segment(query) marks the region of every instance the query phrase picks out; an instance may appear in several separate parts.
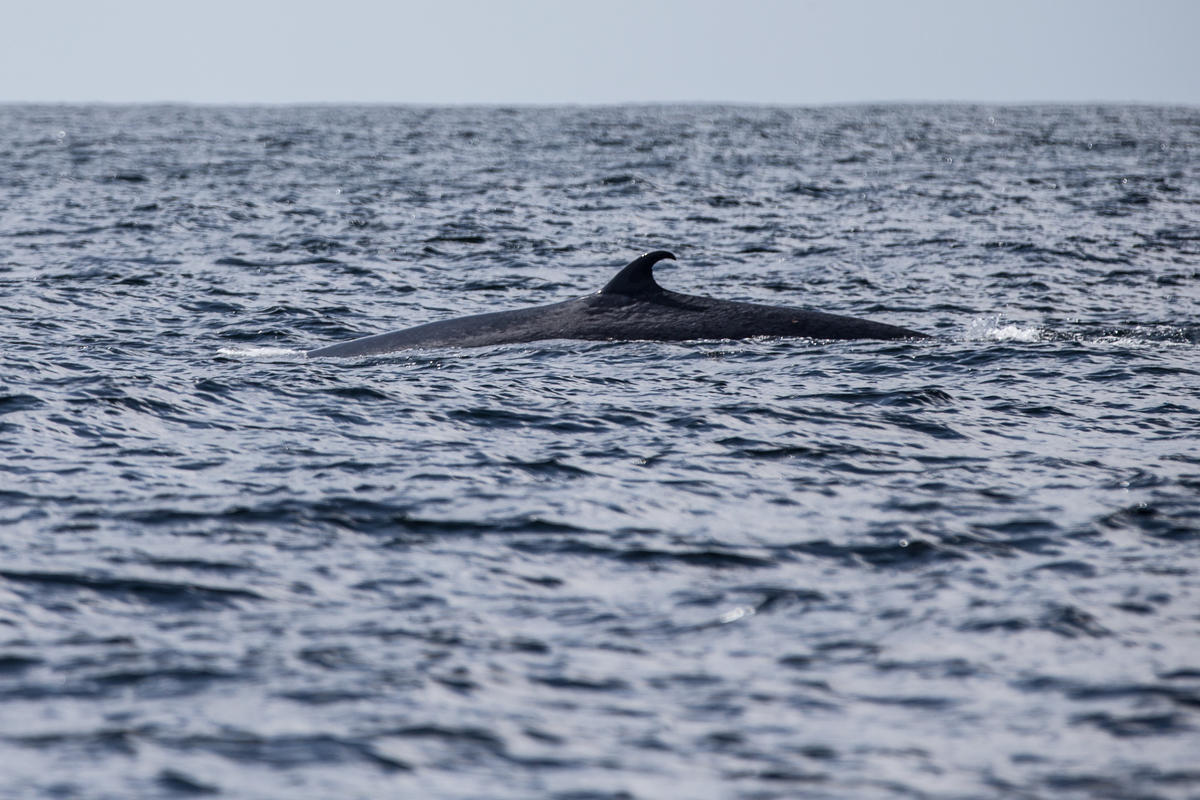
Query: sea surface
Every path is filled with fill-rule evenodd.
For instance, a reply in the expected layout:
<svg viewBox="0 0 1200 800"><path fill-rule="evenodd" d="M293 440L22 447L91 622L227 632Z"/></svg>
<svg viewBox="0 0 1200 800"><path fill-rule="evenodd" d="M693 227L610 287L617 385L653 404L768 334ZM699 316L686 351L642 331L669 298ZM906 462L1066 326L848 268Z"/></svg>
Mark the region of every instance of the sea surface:
<svg viewBox="0 0 1200 800"><path fill-rule="evenodd" d="M418 798L596 800L823 798L1200 798L1200 108L1139 106L565 107L557 108L0 106L0 798ZM345 360L305 360L307 348L453 316L555 302L593 292L641 251L673 250L657 278L673 290L861 316L932 333L931 341L556 341Z"/></svg>

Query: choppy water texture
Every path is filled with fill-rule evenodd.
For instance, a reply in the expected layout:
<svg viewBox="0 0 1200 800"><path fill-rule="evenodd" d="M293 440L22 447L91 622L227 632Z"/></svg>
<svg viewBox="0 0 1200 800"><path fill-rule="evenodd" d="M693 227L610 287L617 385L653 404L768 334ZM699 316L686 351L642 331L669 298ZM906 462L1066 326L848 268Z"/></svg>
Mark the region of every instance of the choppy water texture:
<svg viewBox="0 0 1200 800"><path fill-rule="evenodd" d="M647 798L1183 798L1200 796L1200 110L1183 107L584 108L542 109L55 107L1 106L0 131L0 795L6 798L238 797ZM551 302L593 292L638 252L662 247L681 258L659 278L670 289L870 317L936 334L932 342L555 342L344 361L304 361L308 347L456 315Z"/></svg>

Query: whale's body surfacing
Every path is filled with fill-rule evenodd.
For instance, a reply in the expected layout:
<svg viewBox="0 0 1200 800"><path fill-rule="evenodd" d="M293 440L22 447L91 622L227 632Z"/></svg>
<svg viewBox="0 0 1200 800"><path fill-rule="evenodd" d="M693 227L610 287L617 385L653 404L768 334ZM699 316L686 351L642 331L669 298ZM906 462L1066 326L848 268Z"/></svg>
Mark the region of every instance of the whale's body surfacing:
<svg viewBox="0 0 1200 800"><path fill-rule="evenodd" d="M675 258L670 252L656 251L644 254L626 266L599 292L580 298L543 306L482 314L435 322L322 347L306 352L309 358L371 356L413 348L470 347L557 339L670 341L764 337L799 337L821 339L882 339L927 338L925 334L891 325L856 318L794 308L730 301L666 291L654 281L652 268L659 260Z"/></svg>

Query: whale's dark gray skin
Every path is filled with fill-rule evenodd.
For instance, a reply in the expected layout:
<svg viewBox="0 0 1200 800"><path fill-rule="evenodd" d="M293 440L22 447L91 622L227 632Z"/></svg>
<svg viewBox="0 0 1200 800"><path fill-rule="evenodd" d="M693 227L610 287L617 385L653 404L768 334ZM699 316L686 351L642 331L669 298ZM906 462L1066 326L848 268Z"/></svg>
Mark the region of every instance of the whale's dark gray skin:
<svg viewBox="0 0 1200 800"><path fill-rule="evenodd" d="M368 356L415 348L448 347L472 347L553 339L670 341L762 337L801 337L821 339L878 339L929 338L924 334L896 326L856 318L794 308L728 301L667 291L655 282L652 269L659 260L676 258L667 251L646 252L622 269L602 290L584 297L537 307L481 314L431 323L318 348L307 352L308 358Z"/></svg>

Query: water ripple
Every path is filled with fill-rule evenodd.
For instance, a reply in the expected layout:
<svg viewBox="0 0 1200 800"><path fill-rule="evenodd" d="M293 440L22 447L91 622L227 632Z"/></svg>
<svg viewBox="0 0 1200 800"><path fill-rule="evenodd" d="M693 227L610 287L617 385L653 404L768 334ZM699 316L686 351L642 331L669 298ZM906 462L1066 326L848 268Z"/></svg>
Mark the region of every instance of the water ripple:
<svg viewBox="0 0 1200 800"><path fill-rule="evenodd" d="M0 118L0 448L0 709L12 723L0 735L3 797L309 796L596 799L671 797L1193 797L1200 788L1194 753L1200 710L1195 628L1200 456L1196 451L1200 128L1193 108L913 106L790 108L673 106L570 108L12 106ZM546 342L309 363L302 354L316 343L592 293L635 253L662 246L680 257L658 277L673 290L885 319L934 334L924 342Z"/></svg>

